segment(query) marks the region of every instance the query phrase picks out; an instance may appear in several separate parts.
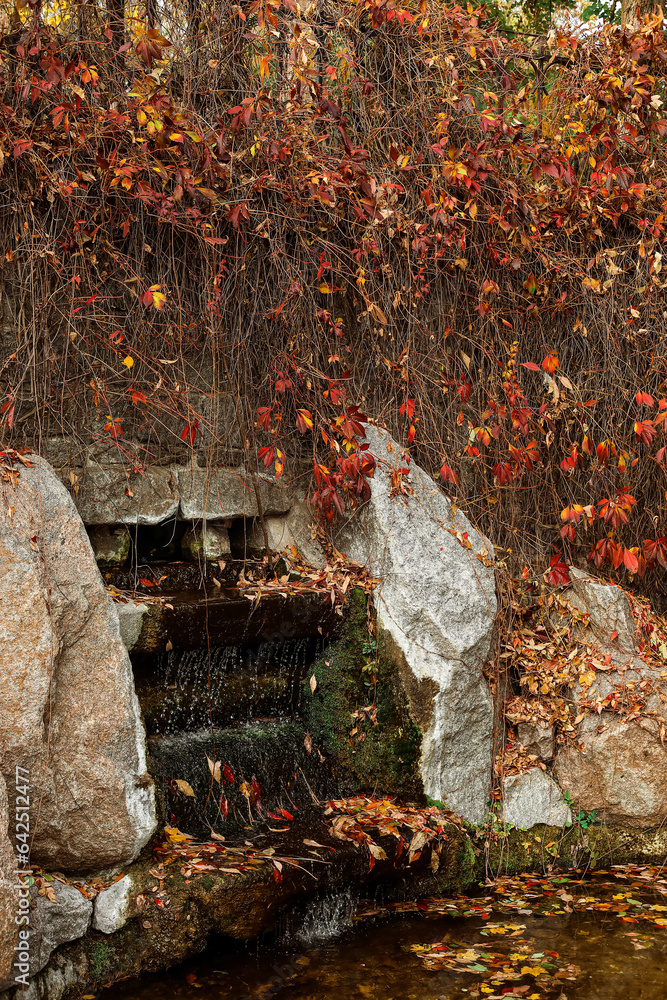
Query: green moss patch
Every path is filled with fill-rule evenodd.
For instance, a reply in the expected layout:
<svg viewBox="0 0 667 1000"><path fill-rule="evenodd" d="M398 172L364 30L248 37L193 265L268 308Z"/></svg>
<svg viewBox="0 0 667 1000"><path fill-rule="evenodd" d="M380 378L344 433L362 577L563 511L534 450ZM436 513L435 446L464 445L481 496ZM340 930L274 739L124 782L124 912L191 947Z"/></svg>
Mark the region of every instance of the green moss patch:
<svg viewBox="0 0 667 1000"><path fill-rule="evenodd" d="M421 731L412 716L408 697L401 674L400 655L388 635L380 634L377 644L369 637L366 596L362 590L352 590L346 606L347 620L343 637L329 648L311 671L318 685L312 694L306 682L302 715L314 742L331 763L348 792L364 791L415 799L423 799L423 789L418 768L421 749Z"/></svg>

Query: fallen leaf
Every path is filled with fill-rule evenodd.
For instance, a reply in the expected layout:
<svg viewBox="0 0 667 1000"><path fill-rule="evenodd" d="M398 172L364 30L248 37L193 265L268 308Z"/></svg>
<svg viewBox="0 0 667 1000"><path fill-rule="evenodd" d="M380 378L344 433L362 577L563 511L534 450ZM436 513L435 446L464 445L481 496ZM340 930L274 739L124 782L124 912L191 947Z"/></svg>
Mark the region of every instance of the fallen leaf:
<svg viewBox="0 0 667 1000"><path fill-rule="evenodd" d="M195 797L195 793L192 788L190 784L185 780L181 779L176 779L176 784L181 792L187 796L191 797Z"/></svg>

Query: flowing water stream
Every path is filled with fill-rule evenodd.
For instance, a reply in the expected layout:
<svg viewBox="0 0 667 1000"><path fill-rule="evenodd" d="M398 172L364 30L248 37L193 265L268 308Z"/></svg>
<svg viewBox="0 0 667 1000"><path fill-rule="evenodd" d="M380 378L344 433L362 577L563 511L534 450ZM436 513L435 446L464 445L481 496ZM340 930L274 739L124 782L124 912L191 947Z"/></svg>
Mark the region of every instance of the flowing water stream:
<svg viewBox="0 0 667 1000"><path fill-rule="evenodd" d="M350 893L314 903L298 918L287 918L272 944L242 946L219 939L199 958L167 972L118 985L105 992L106 1000L232 1000L278 997L287 1000L355 1000L360 997L381 1000L503 1000L514 997L529 1000L663 1000L667 995L667 888L660 869L623 867L588 879L577 876L524 876L481 888L480 895L415 904L358 903Z"/></svg>

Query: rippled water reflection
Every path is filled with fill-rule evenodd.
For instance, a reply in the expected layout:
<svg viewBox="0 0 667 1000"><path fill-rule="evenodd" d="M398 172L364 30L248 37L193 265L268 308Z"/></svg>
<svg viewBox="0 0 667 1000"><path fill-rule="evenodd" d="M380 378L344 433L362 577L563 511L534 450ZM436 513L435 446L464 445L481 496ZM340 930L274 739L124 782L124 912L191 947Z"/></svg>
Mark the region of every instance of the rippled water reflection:
<svg viewBox="0 0 667 1000"><path fill-rule="evenodd" d="M105 1000L230 1000L276 998L288 1000L349 1000L366 997L381 1000L455 1000L512 998L535 1000L664 1000L667 996L667 910L662 872L654 868L614 872L613 882L599 876L595 880L517 879L479 890L484 895L436 905L475 913L468 916L445 916L436 912L388 913L369 904L360 911L372 914L356 921L336 939L323 944L302 944L310 938L291 929L285 939L294 943L257 951L219 942L197 960L167 972L118 985L104 993ZM321 926L310 913L301 926ZM350 926L348 913L342 927Z"/></svg>

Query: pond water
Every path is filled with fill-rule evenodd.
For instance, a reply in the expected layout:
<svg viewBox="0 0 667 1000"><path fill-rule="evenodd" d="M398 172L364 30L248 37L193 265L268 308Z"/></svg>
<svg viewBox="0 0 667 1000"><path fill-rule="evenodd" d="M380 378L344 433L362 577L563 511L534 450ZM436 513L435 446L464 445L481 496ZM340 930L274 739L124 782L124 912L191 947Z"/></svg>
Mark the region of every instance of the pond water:
<svg viewBox="0 0 667 1000"><path fill-rule="evenodd" d="M479 888L479 895L397 904L353 900L345 896L315 904L297 921L293 918L284 924L278 944L244 947L219 940L198 958L166 972L121 983L103 992L103 1000L263 1000L270 997L287 1000L347 1000L369 998L380 1000L503 1000L514 997L526 1000L664 1000L667 996L667 871L658 868L623 866L585 878L580 875L536 875L502 879Z"/></svg>

